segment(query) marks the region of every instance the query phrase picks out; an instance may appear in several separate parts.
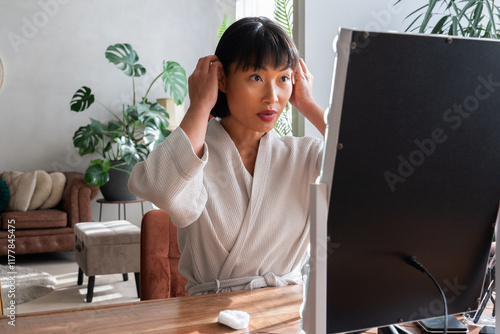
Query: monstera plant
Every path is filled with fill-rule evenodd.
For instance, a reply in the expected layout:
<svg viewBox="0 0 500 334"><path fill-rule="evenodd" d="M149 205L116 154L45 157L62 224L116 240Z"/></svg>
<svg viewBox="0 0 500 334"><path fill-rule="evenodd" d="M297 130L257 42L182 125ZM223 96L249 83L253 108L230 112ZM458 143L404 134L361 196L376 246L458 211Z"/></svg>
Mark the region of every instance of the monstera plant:
<svg viewBox="0 0 500 334"><path fill-rule="evenodd" d="M107 107L96 99L90 88L84 86L77 90L70 103L71 111L82 112L92 106L94 102L98 102L104 109L112 115L112 120L105 123L91 118L89 124L81 127L76 131L73 137L74 146L78 149L81 156L96 153L101 157L91 161L85 173L85 180L88 184L102 186L110 180L109 171L114 170L129 172L136 163L145 159L153 148L164 140L171 132L167 130L168 122L168 113L161 104L148 102L147 98L151 88L158 79L162 81L165 92L169 92L174 101L178 105L182 104L187 93L187 80L184 68L176 62L170 61L163 61L163 70L153 79L144 96L138 103L136 100L135 83L134 79L142 76L146 73L146 69L138 63L139 57L130 44L116 44L108 47L104 56L127 76L132 78L132 103L122 106L122 110L118 113Z"/></svg>

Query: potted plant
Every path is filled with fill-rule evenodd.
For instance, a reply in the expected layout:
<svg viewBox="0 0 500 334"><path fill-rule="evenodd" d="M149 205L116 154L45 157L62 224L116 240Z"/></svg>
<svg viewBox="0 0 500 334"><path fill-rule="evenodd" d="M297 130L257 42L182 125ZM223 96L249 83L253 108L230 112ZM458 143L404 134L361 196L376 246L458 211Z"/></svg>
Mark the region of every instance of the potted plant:
<svg viewBox="0 0 500 334"><path fill-rule="evenodd" d="M494 0L464 0L460 1L450 0L430 0L429 2L409 14L406 18L412 18L412 21L405 31L413 32L418 30L419 33L444 34L456 36L500 39L500 32L498 29L500 22L500 9L498 5L495 5ZM398 0L394 5L398 5L402 0ZM431 22L437 22L431 27Z"/></svg>
<svg viewBox="0 0 500 334"><path fill-rule="evenodd" d="M145 159L153 148L164 140L170 133L168 129L168 113L161 104L148 102L147 98L151 88L156 81L161 78L165 92L169 91L177 106L182 104L187 93L187 78L184 68L176 62L170 61L163 61L163 70L153 79L144 96L139 102L136 101L135 83L134 78L143 76L146 72L145 67L138 63L139 57L130 44L116 44L108 47L104 56L132 79L132 104L124 105L119 115L96 99L90 88L84 86L77 90L70 103L71 111L80 112L88 109L95 101L114 117L107 124L91 118L90 123L77 129L73 137L74 146L78 149L81 156L96 153L102 157L91 161L85 173L85 180L88 184L99 186L106 200L127 200L136 198L128 190L126 183L131 170L136 163ZM122 183L117 195L109 194L109 188L113 186L113 179L118 180ZM110 173L119 173L110 177Z"/></svg>

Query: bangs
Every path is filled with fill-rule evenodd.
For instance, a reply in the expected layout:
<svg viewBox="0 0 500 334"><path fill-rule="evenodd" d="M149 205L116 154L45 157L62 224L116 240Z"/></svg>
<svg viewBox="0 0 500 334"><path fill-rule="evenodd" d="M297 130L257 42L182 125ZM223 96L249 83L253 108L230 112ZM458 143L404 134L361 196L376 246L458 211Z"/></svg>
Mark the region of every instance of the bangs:
<svg viewBox="0 0 500 334"><path fill-rule="evenodd" d="M297 63L298 54L290 37L286 34L282 35L273 30L267 29L263 26L256 27L255 31L250 31L245 37L248 41L238 51L235 61L236 65L236 69L240 68L245 71L251 68L255 70L259 70L265 67L270 67L274 69L283 69L294 68Z"/></svg>

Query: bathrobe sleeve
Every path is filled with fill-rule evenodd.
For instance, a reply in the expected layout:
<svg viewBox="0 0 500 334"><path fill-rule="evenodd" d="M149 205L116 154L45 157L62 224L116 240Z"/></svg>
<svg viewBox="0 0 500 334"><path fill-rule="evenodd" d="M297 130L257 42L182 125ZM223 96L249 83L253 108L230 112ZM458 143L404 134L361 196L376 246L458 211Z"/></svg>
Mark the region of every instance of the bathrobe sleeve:
<svg viewBox="0 0 500 334"><path fill-rule="evenodd" d="M179 228L188 226L200 216L207 201L207 192L203 182L203 169L208 160L208 150L205 143L203 155L201 159L194 152L188 137L181 128L177 128L154 150L150 154L146 161L137 163L131 173L128 186L131 192L137 196L153 203L161 209L169 213L174 224Z"/></svg>

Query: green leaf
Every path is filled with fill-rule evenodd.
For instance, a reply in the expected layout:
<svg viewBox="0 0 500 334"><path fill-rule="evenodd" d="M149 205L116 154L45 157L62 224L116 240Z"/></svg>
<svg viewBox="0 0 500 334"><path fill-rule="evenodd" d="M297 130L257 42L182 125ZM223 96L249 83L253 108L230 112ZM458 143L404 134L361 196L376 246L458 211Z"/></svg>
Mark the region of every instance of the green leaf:
<svg viewBox="0 0 500 334"><path fill-rule="evenodd" d="M172 61L163 61L163 73L162 80L164 84L164 90L166 94L170 90L170 94L173 98L176 105L182 104L187 94L187 80L186 73L184 69L179 63Z"/></svg>
<svg viewBox="0 0 500 334"><path fill-rule="evenodd" d="M440 16L432 30L431 33L442 33L446 32L451 35L457 35L475 37L499 36L497 25L500 23L496 16L500 19L500 9L493 1L483 0L429 0L427 4L419 7L408 15L405 20L411 17L414 21L407 27L405 31L415 31L415 25L420 33L428 31L430 21L436 16ZM397 0L395 4L399 4L403 0Z"/></svg>
<svg viewBox="0 0 500 334"><path fill-rule="evenodd" d="M463 17L464 17L465 12L462 11L457 5L455 1L453 1L451 2L452 6L451 6L456 14L451 17L453 17L457 20L458 24L462 18ZM470 24L470 19L466 16L465 15L466 21L467 19Z"/></svg>
<svg viewBox="0 0 500 334"><path fill-rule="evenodd" d="M446 22L450 16L448 15L440 19L431 32L431 34L439 34L443 33L443 27Z"/></svg>
<svg viewBox="0 0 500 334"><path fill-rule="evenodd" d="M158 127L162 124L166 124L168 127L168 114L163 106L157 103L149 104L146 102L140 102L137 106L138 117L142 124L146 126L153 127L151 126Z"/></svg>
<svg viewBox="0 0 500 334"><path fill-rule="evenodd" d="M85 183L99 187L105 184L109 181L109 176L108 172L110 168L111 164L109 159L100 160L102 159L98 159L90 162L89 166L85 173Z"/></svg>
<svg viewBox="0 0 500 334"><path fill-rule="evenodd" d="M106 58L124 72L127 76L134 77L140 77L146 73L146 69L141 65L136 63L139 58L137 54L130 44L116 44L108 47L105 53Z"/></svg>
<svg viewBox="0 0 500 334"><path fill-rule="evenodd" d="M80 112L85 110L89 108L93 103L95 99L94 95L91 93L91 89L85 86L84 86L78 90L77 91L72 98L71 102L70 103L70 107L72 111Z"/></svg>
<svg viewBox="0 0 500 334"><path fill-rule="evenodd" d="M279 136L283 136L287 135L292 134L292 123L288 116L290 115L290 110L291 106L288 102L285 108L275 124L274 129L277 133Z"/></svg>
<svg viewBox="0 0 500 334"><path fill-rule="evenodd" d="M450 26L451 32L452 35L457 36L458 34L458 19L455 17L453 17L452 20L452 25Z"/></svg>
<svg viewBox="0 0 500 334"><path fill-rule="evenodd" d="M107 134L112 134L123 133L125 129L124 128L123 124L117 121L113 120L111 122L110 120L103 130Z"/></svg>
<svg viewBox="0 0 500 334"><path fill-rule="evenodd" d="M136 105L128 105L125 111L125 118L126 118L128 123L129 123L133 120L138 120L139 118L139 114Z"/></svg>
<svg viewBox="0 0 500 334"><path fill-rule="evenodd" d="M483 2L479 2L473 12L473 18L472 16L473 21L471 24L472 31L474 32L474 36L475 34L477 37L480 32L481 27L480 23L482 20L484 16L482 14L483 6Z"/></svg>
<svg viewBox="0 0 500 334"><path fill-rule="evenodd" d="M218 30L217 37L221 38L223 34L232 23L234 23L234 18L231 16L227 14L224 14L223 20Z"/></svg>
<svg viewBox="0 0 500 334"><path fill-rule="evenodd" d="M130 166L134 166L137 162L142 161L147 157L149 153L149 149L143 144L137 144L133 142L129 137L123 136L123 137L115 139L119 147L120 154L122 159L126 162L126 164Z"/></svg>
<svg viewBox="0 0 500 334"><path fill-rule="evenodd" d="M416 22L420 17L424 15L424 13L420 13L422 14L418 15L406 29L405 32L410 31L410 29ZM412 31L417 29L420 27L417 27L412 30Z"/></svg>
<svg viewBox="0 0 500 334"><path fill-rule="evenodd" d="M428 5L430 4L425 4L406 16L405 19L405 20L412 16L426 7L430 6Z"/></svg>
<svg viewBox="0 0 500 334"><path fill-rule="evenodd" d="M491 22L489 21L485 29L484 28L484 32L482 36L480 37L485 38L490 38L492 37L491 30Z"/></svg>
<svg viewBox="0 0 500 334"><path fill-rule="evenodd" d="M100 140L102 140L102 134L95 131L93 127L90 124L85 126L80 127L75 133L73 137L73 143L75 147L79 149L79 153L81 156L95 152L95 147L99 146Z"/></svg>
<svg viewBox="0 0 500 334"><path fill-rule="evenodd" d="M469 0L465 6L461 9L460 14L458 17L459 22L462 18L462 17L466 17L468 18L466 14L468 9L474 6L476 6L483 2L485 0ZM465 2L467 0L465 0L461 2Z"/></svg>
<svg viewBox="0 0 500 334"><path fill-rule="evenodd" d="M274 129L280 137L290 134L292 131L292 130L287 121L280 117L276 123Z"/></svg>
<svg viewBox="0 0 500 334"><path fill-rule="evenodd" d="M293 35L293 2L290 2L290 0L275 0L274 19L289 35L291 38Z"/></svg>
<svg viewBox="0 0 500 334"><path fill-rule="evenodd" d="M434 8L437 3L437 0L429 0L429 5L426 12L420 27L419 32L421 33L425 33L427 26L433 14L432 12Z"/></svg>
<svg viewBox="0 0 500 334"><path fill-rule="evenodd" d="M168 135L170 135L171 131L167 129L167 125L161 124L160 127L146 127L144 133L144 142L148 145L149 145L153 144L151 148L152 149L154 149L165 140Z"/></svg>
<svg viewBox="0 0 500 334"><path fill-rule="evenodd" d="M107 152L111 151L112 147L112 145L110 141L108 141L106 146L104 147L103 152L103 153L107 153Z"/></svg>
<svg viewBox="0 0 500 334"><path fill-rule="evenodd" d="M152 148L155 148L160 144L170 135L172 131L163 126L161 126L159 130L160 130L158 137L155 141L154 143L154 147Z"/></svg>
<svg viewBox="0 0 500 334"><path fill-rule="evenodd" d="M93 132L97 134L102 138L103 134L104 136L108 131L107 126L103 123L99 121L92 118L90 118L91 120L91 125Z"/></svg>
<svg viewBox="0 0 500 334"><path fill-rule="evenodd" d="M463 36L473 36L477 26L473 22L474 18L468 15L467 11L474 6L483 1L484 0L469 0L460 10L454 3L454 7L457 14L457 24L460 29L460 34ZM463 18L468 22L468 27L464 29L461 23ZM468 1L465 0L461 2ZM474 14L474 10L472 14ZM457 31L458 33L458 28Z"/></svg>
<svg viewBox="0 0 500 334"><path fill-rule="evenodd" d="M487 11L488 9L489 21L486 29L490 34L491 35L487 37L497 38L494 36L497 36L497 31L496 26L495 19L492 8L491 9L489 5L486 5Z"/></svg>

